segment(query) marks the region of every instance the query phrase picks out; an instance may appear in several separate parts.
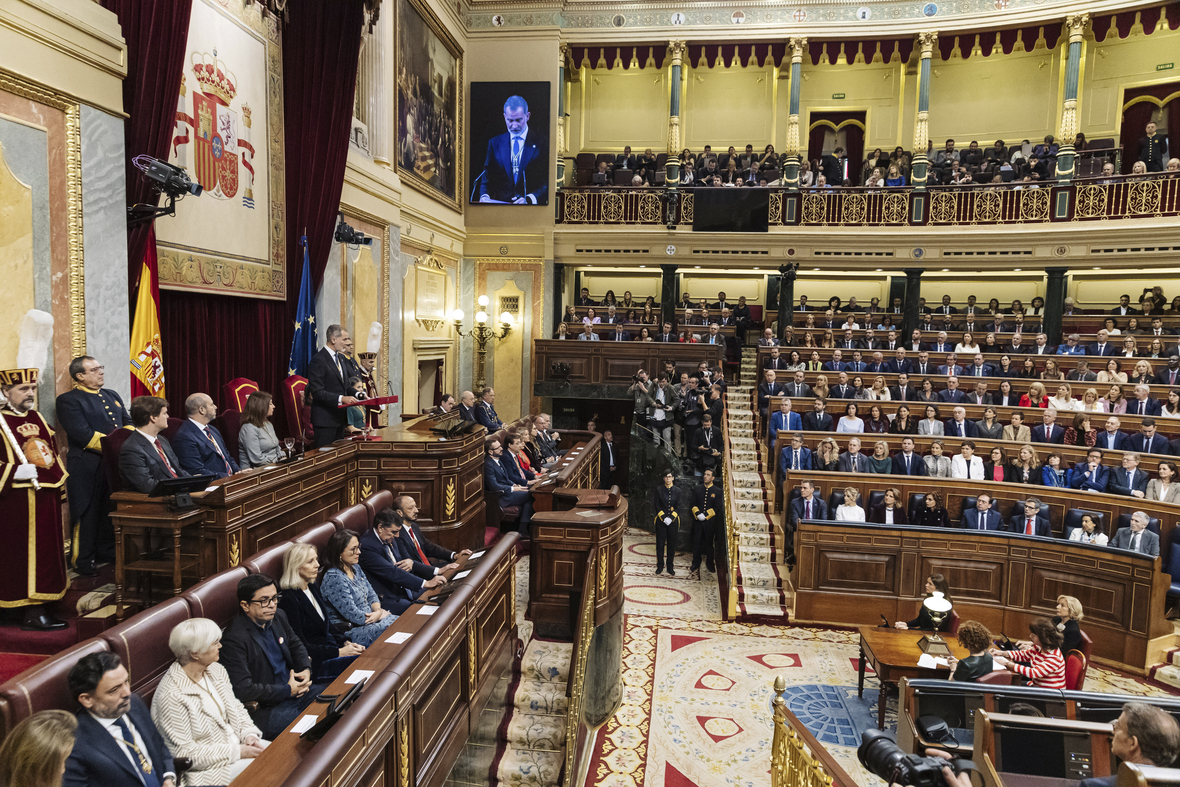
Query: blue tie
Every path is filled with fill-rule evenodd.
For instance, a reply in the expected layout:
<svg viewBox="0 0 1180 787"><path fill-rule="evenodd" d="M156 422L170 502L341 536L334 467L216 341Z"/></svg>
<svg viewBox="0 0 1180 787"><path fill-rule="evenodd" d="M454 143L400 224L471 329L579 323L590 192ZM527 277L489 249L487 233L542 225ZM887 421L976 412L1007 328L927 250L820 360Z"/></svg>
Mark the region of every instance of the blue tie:
<svg viewBox="0 0 1180 787"><path fill-rule="evenodd" d="M131 758L138 764L135 768L136 773L146 787L161 787L161 782L159 776L152 768L146 757L146 753L140 752L134 742L134 737L122 716L115 721L115 725L119 728L122 741L126 751L130 754Z"/></svg>

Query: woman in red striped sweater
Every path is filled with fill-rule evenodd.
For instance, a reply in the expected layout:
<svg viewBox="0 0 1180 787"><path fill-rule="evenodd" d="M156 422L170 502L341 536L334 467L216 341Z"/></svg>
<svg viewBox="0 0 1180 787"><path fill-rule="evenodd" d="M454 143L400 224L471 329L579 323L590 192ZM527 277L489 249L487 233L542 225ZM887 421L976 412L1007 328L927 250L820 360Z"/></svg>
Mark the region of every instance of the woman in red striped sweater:
<svg viewBox="0 0 1180 787"><path fill-rule="evenodd" d="M1032 647L1026 650L1004 651L992 648L991 652L994 664L1004 667L1029 680L1032 686L1054 689L1065 689L1065 662L1061 651L1062 635L1051 622L1045 619L1037 619L1030 623L1031 641Z"/></svg>

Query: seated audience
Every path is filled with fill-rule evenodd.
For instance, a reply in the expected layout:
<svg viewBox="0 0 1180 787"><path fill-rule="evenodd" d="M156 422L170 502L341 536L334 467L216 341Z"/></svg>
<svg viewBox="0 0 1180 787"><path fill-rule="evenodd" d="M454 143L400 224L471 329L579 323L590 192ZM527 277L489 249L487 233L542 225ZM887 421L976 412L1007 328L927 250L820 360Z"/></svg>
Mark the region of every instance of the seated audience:
<svg viewBox="0 0 1180 787"><path fill-rule="evenodd" d="M907 622L897 621L894 628L905 630L907 629L925 631L946 631L951 623L952 617L948 615L936 626L927 608L923 604L919 609L917 617ZM941 573L935 573L927 576L924 588L926 598L928 598L939 592L945 600L951 602L951 597L947 580Z"/></svg>
<svg viewBox="0 0 1180 787"><path fill-rule="evenodd" d="M1088 452L1086 461L1077 463L1070 474L1069 481L1071 488L1093 493L1106 491L1110 483L1111 470L1102 464L1103 452L1095 447Z"/></svg>
<svg viewBox="0 0 1180 787"><path fill-rule="evenodd" d="M115 653L103 651L84 656L71 668L67 680L70 695L81 707L76 714L77 724L72 751L67 760L61 783L66 787L133 787L147 784L149 778L153 787L177 787L173 757L142 700L131 691L128 671ZM128 772L132 766L133 777Z"/></svg>
<svg viewBox="0 0 1180 787"><path fill-rule="evenodd" d="M1047 454L1045 463L1041 469L1041 484L1049 487L1065 488L1070 486L1071 472L1064 464L1061 454L1054 452Z"/></svg>
<svg viewBox="0 0 1180 787"><path fill-rule="evenodd" d="M159 682L152 700L151 716L173 756L189 758L194 766L182 775L182 785L229 784L269 745L241 702L234 694L228 674L219 661L222 633L216 623L206 618L193 618L180 623L171 631L168 644L176 658Z"/></svg>
<svg viewBox="0 0 1180 787"><path fill-rule="evenodd" d="M1169 503L1180 503L1180 479L1177 472L1177 464L1171 460L1162 460L1159 464L1157 474L1159 479L1152 479L1148 482L1145 492L1145 500Z"/></svg>
<svg viewBox="0 0 1180 787"><path fill-rule="evenodd" d="M963 511L959 526L964 529L986 531L997 531L1006 529L997 510L992 509L992 498L989 493L983 492L976 495L976 504L974 508L968 508Z"/></svg>
<svg viewBox="0 0 1180 787"><path fill-rule="evenodd" d="M892 474L893 460L889 453L889 448L888 443L882 440L878 440L874 445L874 452L867 460L868 472L876 474Z"/></svg>
<svg viewBox="0 0 1180 787"><path fill-rule="evenodd" d="M0 746L0 785L27 787L61 787L67 761L74 747L78 720L72 713L62 710L44 710L33 714L12 728Z"/></svg>
<svg viewBox="0 0 1180 787"><path fill-rule="evenodd" d="M124 488L149 495L160 481L189 475L182 467L169 442L160 433L168 426L168 407L166 399L150 396L140 396L133 400L130 407L130 415L135 432L124 441L119 453L119 472Z"/></svg>
<svg viewBox="0 0 1180 787"><path fill-rule="evenodd" d="M868 521L884 525L903 524L908 524L908 518L904 507L901 503L901 492L895 488L887 488L884 492L883 502L870 509Z"/></svg>
<svg viewBox="0 0 1180 787"><path fill-rule="evenodd" d="M943 478L951 478L951 471L952 465L951 458L943 455L944 447L942 440L934 440L931 444L930 454L924 457L926 468L926 475L930 477Z"/></svg>
<svg viewBox="0 0 1180 787"><path fill-rule="evenodd" d="M212 475L218 478L223 478L238 472L239 468L234 458L229 455L229 451L220 432L211 423L217 413L217 408L211 397L203 393L194 393L185 400L187 418L174 435L173 446L182 468L190 475Z"/></svg>
<svg viewBox="0 0 1180 787"><path fill-rule="evenodd" d="M951 478L983 480L984 476L983 460L974 454L976 446L973 441L968 440L961 443L960 448L961 453L951 459Z"/></svg>
<svg viewBox="0 0 1180 787"><path fill-rule="evenodd" d="M1130 526L1118 529L1108 543L1110 547L1133 551L1158 557L1160 553L1159 536L1155 533L1147 529L1149 522L1149 516L1144 511L1136 511L1131 515Z"/></svg>
<svg viewBox="0 0 1180 787"><path fill-rule="evenodd" d="M825 472L835 472L839 464L840 452L838 446L833 438L828 437L823 439L813 454L812 458L813 470Z"/></svg>
<svg viewBox="0 0 1180 787"><path fill-rule="evenodd" d="M341 530L331 536L325 549L325 570L320 582L320 588L329 610L332 624L345 627L351 640L364 647L372 645L390 625L396 621L397 616L382 607L380 601L359 564L361 550L359 536L351 530Z"/></svg>
<svg viewBox="0 0 1180 787"><path fill-rule="evenodd" d="M847 487L844 491L844 502L835 508L835 521L841 521L866 522L865 512L862 507L857 504L859 493L857 489L853 487Z"/></svg>
<svg viewBox="0 0 1180 787"><path fill-rule="evenodd" d="M1145 497L1148 478L1147 473L1138 469L1140 462L1140 456L1133 452L1123 453L1122 462L1122 468L1110 472L1106 491L1111 494L1141 498Z"/></svg>
<svg viewBox="0 0 1180 787"><path fill-rule="evenodd" d="M1094 515L1089 513L1083 513L1081 519L1081 527L1074 528L1069 535L1068 540L1082 543L1086 543L1104 546L1108 544L1108 538L1101 530Z"/></svg>
<svg viewBox="0 0 1180 787"><path fill-rule="evenodd" d="M930 490L925 493L924 502L916 509L914 518L911 524L915 526L936 527L950 527L948 512L942 502L941 494L935 490Z"/></svg>
<svg viewBox="0 0 1180 787"><path fill-rule="evenodd" d="M1040 483L1042 479L1038 458L1035 448L1030 444L1026 444L1019 449L1017 456L1008 469L1008 478L1009 482L1035 485Z"/></svg>
<svg viewBox="0 0 1180 787"><path fill-rule="evenodd" d="M504 457L504 450L499 440L492 437L487 443L484 470L485 484L487 488L500 494L499 506L503 508L519 506L521 511L519 526L521 537L527 539L529 535L529 528L533 513L532 497L528 486L523 479L517 479L508 468L509 463Z"/></svg>
<svg viewBox="0 0 1180 787"><path fill-rule="evenodd" d="M994 647L990 650L994 663L1006 668L1027 680L1028 684L1041 688L1062 690L1066 689L1065 678L1065 661L1061 651L1062 635L1052 623L1045 619L1037 619L1030 623L1030 648L1024 650L1004 651Z"/></svg>
<svg viewBox="0 0 1180 787"><path fill-rule="evenodd" d="M1091 447L1097 443L1098 431L1091 426L1091 417L1089 413L1082 412L1075 415L1071 426L1066 428L1063 438L1063 444Z"/></svg>
<svg viewBox="0 0 1180 787"><path fill-rule="evenodd" d="M268 393L256 391L248 397L242 417L242 425L239 432L239 465L244 468L260 467L278 462L283 458L283 452L273 425L269 419L274 413L273 397Z"/></svg>
<svg viewBox="0 0 1180 787"><path fill-rule="evenodd" d="M951 672L950 680L965 682L975 682L993 671L993 660L988 650L991 644L991 635L981 623L973 620L961 622L956 635L960 644L969 651L970 655L962 660L951 656L948 661Z"/></svg>
<svg viewBox="0 0 1180 787"><path fill-rule="evenodd" d="M1009 519L1007 530L1011 532L1044 537L1051 537L1050 523L1048 519L1040 515L1040 499L1030 497L1024 502L1024 514L1015 514Z"/></svg>
<svg viewBox="0 0 1180 787"><path fill-rule="evenodd" d="M327 684L312 683L311 660L303 644L290 625L285 613L278 609L279 593L275 581L263 574L251 574L239 582L237 590L240 611L229 624L222 638L222 662L229 676L236 697L243 703L257 702L258 708L250 714L264 739L272 740L281 733L312 703Z"/></svg>
<svg viewBox="0 0 1180 787"><path fill-rule="evenodd" d="M315 546L304 543L292 543L284 555L284 569L279 585L282 592L278 608L286 614L289 625L304 645L310 657L313 682L327 682L334 678L363 651L363 647L351 641L332 627L327 605L317 584L320 568Z"/></svg>

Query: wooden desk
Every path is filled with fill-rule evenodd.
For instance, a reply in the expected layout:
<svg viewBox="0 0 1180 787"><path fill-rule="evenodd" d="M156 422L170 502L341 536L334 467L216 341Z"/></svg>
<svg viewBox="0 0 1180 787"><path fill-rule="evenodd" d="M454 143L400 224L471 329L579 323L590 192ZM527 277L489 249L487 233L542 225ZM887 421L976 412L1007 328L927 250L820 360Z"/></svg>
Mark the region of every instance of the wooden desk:
<svg viewBox="0 0 1180 787"><path fill-rule="evenodd" d="M1032 358L1040 371L1044 370L1047 360L1053 359L1065 375L1076 369L1078 360L1085 360L1094 374L1105 369L1105 364L1111 358L1085 355L1058 355L1050 352L1042 355L986 351L982 353L986 365L998 366L1002 357L1007 356L1012 360L1013 367L1019 367L1026 358ZM803 361L808 361L812 351L818 352L820 360L825 363L832 360L834 348L780 347L780 357L789 361L791 351L799 351ZM1121 371L1129 375L1133 373L1135 363L1141 360L1148 361L1155 373L1167 366L1167 359L1141 357L1131 358L1115 357L1120 363ZM930 351L928 361L932 368L931 373L925 376L934 379L936 390L943 389L946 376L935 373L937 366L945 365L947 352L937 353ZM989 390L997 390L1000 379L1009 379L1015 384L1026 386L1033 380L1011 376L1007 378L994 376L979 378L989 382ZM757 346L757 366L761 373L764 363L771 355L771 347ZM956 354L956 364L965 368L974 363L974 354ZM867 387L877 372L848 372L850 384L853 376L861 376ZM1075 389L1081 386L1095 386L1104 395L1110 384L1069 382ZM825 370L808 374L821 373L827 375L829 385L835 384L839 372ZM860 350L862 363L872 363L873 350ZM921 375L910 373L910 384L920 389ZM843 364L853 361L852 351L841 349ZM962 374L959 378L963 390L971 390L965 382L976 379ZM919 354L907 350L906 360L916 365ZM881 350L885 363L895 359L895 353ZM896 375L881 373L891 385L896 385ZM779 372L779 382L784 382L783 373L789 377L793 372ZM1048 388L1055 381L1042 381ZM1164 390L1163 386L1157 385L1152 388ZM1132 392L1124 391L1125 396Z"/></svg>
<svg viewBox="0 0 1180 787"><path fill-rule="evenodd" d="M517 535L507 533L488 553L433 615L417 614L426 605L415 603L327 689L327 694L340 694L348 689L347 677L359 669L374 671L360 698L319 742L311 743L286 730L247 768L238 781L251 787L319 787L325 784L343 787L368 787L374 784L440 787L467 739L471 720L477 718L502 672L510 665L516 636L514 564ZM323 716L328 704L314 702L303 715ZM397 646L386 641L396 632L411 633L411 639Z"/></svg>
<svg viewBox="0 0 1180 787"><path fill-rule="evenodd" d="M918 643L929 632L862 626L858 629L860 637L860 653L858 665L858 697L863 697L866 664L871 665L881 685L879 698L878 729L884 729L886 687L896 687L902 678L949 678L950 669L940 667L932 669L920 667L916 663L923 654ZM965 658L971 654L961 646L955 637L948 635L940 635L956 658Z"/></svg>
<svg viewBox="0 0 1180 787"><path fill-rule="evenodd" d="M626 391L634 382L633 377L639 369L646 369L653 380L663 371L663 360L675 360L679 369L695 368L700 361L706 361L712 367L720 366L724 358L725 347L721 345L643 342L596 342L544 340L533 340L534 395L563 398L616 399L629 398ZM554 371L555 364L568 364L569 374L559 374Z"/></svg>
<svg viewBox="0 0 1180 787"><path fill-rule="evenodd" d="M937 572L947 576L955 609L962 620L976 619L993 632L1023 633L1031 620L1053 616L1058 595L1075 595L1085 610L1085 630L1093 641L1093 659L1142 675L1152 662L1148 652L1170 639L1173 631L1164 614L1170 579L1148 555L1058 540L1006 533L839 522L802 522L796 533L797 567L792 576L796 591L795 621L843 625L875 625L882 613L891 620L912 618L921 603L923 578ZM964 483L964 494L980 491ZM853 474L833 474L847 480Z"/></svg>
<svg viewBox="0 0 1180 787"><path fill-rule="evenodd" d="M549 471L546 475L556 472L556 476L549 478L532 488L534 508L537 512L554 510L563 506L554 503L554 494L559 490L592 490L598 488L600 478L602 437L600 433L586 432L563 432L563 436L570 436L576 441Z"/></svg>
<svg viewBox="0 0 1180 787"><path fill-rule="evenodd" d="M161 575L170 579L170 598L181 594L185 577L195 582L217 572L210 571L201 547L199 529L206 520L206 510L198 507L180 511L170 510L167 498L153 498L137 493L118 492L111 496L118 508L111 516L116 544L115 551L116 619L124 618L128 574L143 574L147 584L143 594L135 600L148 606L153 600L153 578ZM170 552L169 556L157 558L155 552ZM162 547L160 535L166 543Z"/></svg>

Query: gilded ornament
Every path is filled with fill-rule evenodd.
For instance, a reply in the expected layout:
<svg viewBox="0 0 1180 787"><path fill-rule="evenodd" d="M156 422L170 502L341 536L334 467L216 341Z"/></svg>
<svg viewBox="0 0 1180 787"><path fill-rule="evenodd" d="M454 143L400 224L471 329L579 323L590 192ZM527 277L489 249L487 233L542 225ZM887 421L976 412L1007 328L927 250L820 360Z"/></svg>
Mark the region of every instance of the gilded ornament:
<svg viewBox="0 0 1180 787"><path fill-rule="evenodd" d="M229 545L229 563L230 567L234 567L239 564L241 555L239 537L237 533L231 534Z"/></svg>

